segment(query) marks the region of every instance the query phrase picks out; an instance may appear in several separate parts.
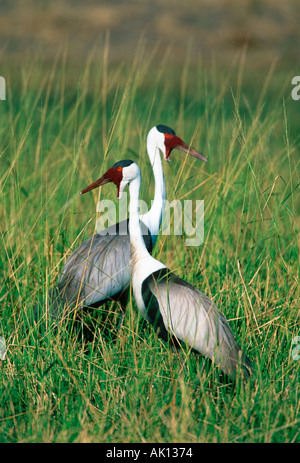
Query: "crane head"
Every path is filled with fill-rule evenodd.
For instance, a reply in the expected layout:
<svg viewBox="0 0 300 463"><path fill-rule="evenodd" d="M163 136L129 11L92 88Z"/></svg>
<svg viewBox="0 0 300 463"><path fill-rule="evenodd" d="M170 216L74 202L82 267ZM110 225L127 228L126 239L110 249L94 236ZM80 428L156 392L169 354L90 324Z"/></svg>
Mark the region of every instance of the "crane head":
<svg viewBox="0 0 300 463"><path fill-rule="evenodd" d="M80 194L84 194L92 190L105 184L110 182L114 183L117 187L118 191L117 199L121 199L125 186L138 175L140 175L140 170L136 163L130 160L126 159L118 162L113 165L104 175L81 191Z"/></svg>
<svg viewBox="0 0 300 463"><path fill-rule="evenodd" d="M206 158L195 150L187 145L184 141L175 134L174 130L169 127L165 125L159 124L151 129L148 135L147 140L148 151L150 156L151 151L158 147L163 154L166 161L169 162L172 150L175 149L185 152L197 158L207 162Z"/></svg>

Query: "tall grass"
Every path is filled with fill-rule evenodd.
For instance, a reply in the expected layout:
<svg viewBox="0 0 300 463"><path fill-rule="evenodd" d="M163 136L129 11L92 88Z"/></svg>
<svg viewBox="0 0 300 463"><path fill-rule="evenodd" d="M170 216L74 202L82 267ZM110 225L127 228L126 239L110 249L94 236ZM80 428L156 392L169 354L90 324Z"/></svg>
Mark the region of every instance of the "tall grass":
<svg viewBox="0 0 300 463"><path fill-rule="evenodd" d="M289 75L272 68L266 72L248 69L245 57L238 57L227 68L191 63L188 58L180 71L169 66L169 53L160 61L145 53L141 44L131 64L110 67L108 46L101 57L90 55L83 70L71 68L67 55L59 56L51 69L33 60L24 62L17 74L6 67L7 100L0 105L1 275L0 335L5 337L8 349L6 360L1 363L0 432L1 442L277 442L299 442L299 362L291 357L292 339L299 334L299 251L297 242L299 201L299 138L296 117L299 103L290 99ZM76 335L69 325L62 325L56 330L46 324L38 331L32 321L32 306L56 281L63 264L70 253L94 231L97 218L96 205L100 197L115 199L115 189L109 187L82 197L77 193L119 159L131 158L139 163L143 175L142 198L149 202L153 195L153 180L145 146L147 131L158 123L168 124L210 160L205 164L174 151L171 164L164 163L168 199L205 199L205 241L200 247L185 247L185 236L160 236L153 255L212 298L225 314L237 338L253 362L256 377L246 385L239 382L234 386L212 365L186 348L178 355L174 354L141 319L131 297L122 329L116 333L113 313L118 311L117 305L108 305L83 318ZM93 323L94 338L87 343L81 334L86 322Z"/></svg>

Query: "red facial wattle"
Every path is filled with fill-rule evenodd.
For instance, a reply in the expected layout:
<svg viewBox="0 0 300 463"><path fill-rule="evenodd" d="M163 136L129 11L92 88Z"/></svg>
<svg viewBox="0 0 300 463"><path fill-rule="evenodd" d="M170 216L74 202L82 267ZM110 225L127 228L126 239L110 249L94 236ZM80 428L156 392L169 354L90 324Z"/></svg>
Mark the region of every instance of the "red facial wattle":
<svg viewBox="0 0 300 463"><path fill-rule="evenodd" d="M175 148L177 148L181 146L183 147L185 145L183 141L178 137L176 135L168 134L170 133L166 133L164 134L165 138L165 142L166 152L165 158L168 162L170 159L171 151Z"/></svg>
<svg viewBox="0 0 300 463"><path fill-rule="evenodd" d="M169 134L170 133L166 133L164 134L165 140L165 144L166 150L165 159L166 161L170 161L170 159L171 151L175 148L190 154L191 155L206 162L207 162L207 159L202 155L196 151L192 148L191 148L181 139L175 135Z"/></svg>
<svg viewBox="0 0 300 463"><path fill-rule="evenodd" d="M118 191L118 198L119 196L119 192L120 186L123 176L123 171L122 167L112 167L100 178L85 188L81 191L81 194L88 193L86 192L90 191L107 183L113 182L117 187Z"/></svg>

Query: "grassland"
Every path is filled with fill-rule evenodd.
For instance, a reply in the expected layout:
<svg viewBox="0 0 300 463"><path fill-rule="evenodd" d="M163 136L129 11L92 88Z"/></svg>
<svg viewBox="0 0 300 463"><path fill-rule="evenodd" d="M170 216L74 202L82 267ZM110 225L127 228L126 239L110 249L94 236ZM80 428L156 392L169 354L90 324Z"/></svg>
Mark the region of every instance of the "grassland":
<svg viewBox="0 0 300 463"><path fill-rule="evenodd" d="M158 65L154 55L145 55L141 46L130 64L109 66L107 48L101 58L88 57L84 69L70 70L66 56L59 56L50 69L39 61L27 60L19 69L3 68L7 83L7 102L0 102L0 224L1 249L0 256L0 335L5 337L8 349L6 360L0 364L0 442L299 442L300 405L300 362L291 357L292 339L299 334L299 250L297 242L299 202L299 103L291 100L290 75L285 69L250 70L243 54L221 69L213 63L199 66L187 58L180 70L169 67L167 54ZM234 385L207 361L184 348L177 357L141 319L131 297L121 332L113 328L118 305L109 305L84 317L80 325L62 324L55 330L46 321L37 329L32 320L32 307L55 282L68 255L95 230L98 194L115 200L114 188L81 197L78 192L117 160L130 157L139 163L143 174L142 198L151 201L153 186L145 145L147 131L157 123L168 124L210 160L205 164L174 151L171 164L164 163L168 199L205 199L205 240L201 247L185 247L185 236L160 236L154 255L212 298L225 314L237 338L253 362L256 376L246 385L239 381ZM93 323L94 336L88 343L82 335L86 323Z"/></svg>

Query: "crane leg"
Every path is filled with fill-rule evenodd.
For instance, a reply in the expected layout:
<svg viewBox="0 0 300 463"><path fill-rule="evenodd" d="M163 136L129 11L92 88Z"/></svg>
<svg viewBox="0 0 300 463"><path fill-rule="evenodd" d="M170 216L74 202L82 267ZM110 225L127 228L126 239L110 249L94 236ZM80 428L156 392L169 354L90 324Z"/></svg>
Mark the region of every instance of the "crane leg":
<svg viewBox="0 0 300 463"><path fill-rule="evenodd" d="M124 317L128 301L129 295L129 287L127 287L121 294L118 301L121 309L120 313L118 316L117 329L117 333L119 333L119 332L122 327L124 319Z"/></svg>

